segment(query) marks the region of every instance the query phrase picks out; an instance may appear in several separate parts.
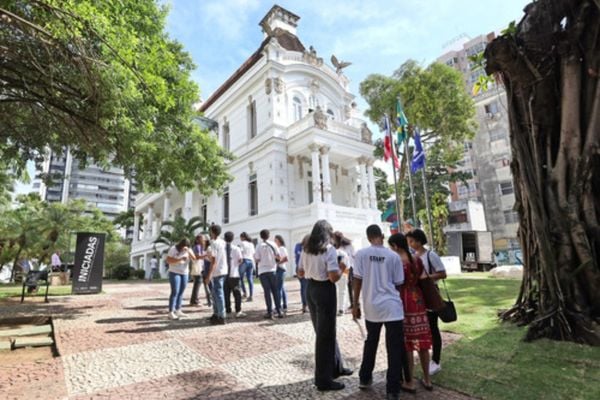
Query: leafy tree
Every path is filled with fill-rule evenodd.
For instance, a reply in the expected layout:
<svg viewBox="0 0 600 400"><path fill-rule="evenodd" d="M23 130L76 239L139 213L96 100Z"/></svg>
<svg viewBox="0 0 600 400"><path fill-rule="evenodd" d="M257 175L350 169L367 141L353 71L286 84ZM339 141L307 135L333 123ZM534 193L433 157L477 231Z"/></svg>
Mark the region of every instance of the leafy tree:
<svg viewBox="0 0 600 400"><path fill-rule="evenodd" d="M600 207L600 73L600 43L598 32L600 25L600 2L586 0L539 0L528 5L520 23L490 43L485 50L486 72L497 76L506 87L508 102L512 156L511 168L515 184L516 208L520 217L519 233L525 266L522 286L514 307L503 313L502 318L529 325L527 340L541 337L600 345Z"/></svg>
<svg viewBox="0 0 600 400"><path fill-rule="evenodd" d="M448 193L447 182L466 179L468 176L451 172L462 158L462 144L473 137L475 130L473 100L465 93L463 80L459 72L443 64L435 63L423 69L416 61L408 60L390 77L378 74L368 76L360 85L360 92L369 105L366 115L374 122L379 123L384 114L391 115L395 129L396 103L398 98L402 99L405 113L412 126L418 126L427 155L427 167L426 174L430 193ZM406 160L412 157L411 149L406 153L405 145L400 145L398 151L403 160L398 175L402 220L411 207L408 197L409 190L406 175L408 171ZM419 178L414 178L415 197L418 210L425 207L424 199ZM374 156L382 157L382 141L377 141Z"/></svg>
<svg viewBox="0 0 600 400"><path fill-rule="evenodd" d="M445 195L441 193L435 193L431 198L431 209L433 229L433 234L431 231L428 222L424 224L423 228L428 238L431 238L436 250L439 254L444 255L446 251L447 243L447 238L443 229L446 225L448 220L449 212L448 206ZM428 221L427 210L425 209L421 209L418 213L418 219L421 221Z"/></svg>
<svg viewBox="0 0 600 400"><path fill-rule="evenodd" d="M170 247L176 244L181 240L185 238L189 239L192 243L194 242L196 233L205 227L202 217L194 217L186 221L184 217L177 215L173 221L165 221L162 223L160 233L154 243L157 244L164 244Z"/></svg>
<svg viewBox="0 0 600 400"><path fill-rule="evenodd" d="M5 0L0 7L0 47L2 51L0 68L0 159L14 161L21 170L28 159L40 163L47 150L61 151L69 145L74 155L84 166L89 159L103 166L109 163L120 166L146 190L156 190L169 186L176 186L182 190L195 189L208 193L222 186L229 178L223 161L230 156L218 146L214 137L194 122L193 103L199 99L199 90L189 76L194 67L189 55L165 33L166 7L153 0Z"/></svg>
<svg viewBox="0 0 600 400"><path fill-rule="evenodd" d="M390 185L387 180L387 174L381 168L374 167L373 171L375 178L375 184L377 199L377 206L380 211L383 212L387 209L387 200L393 195L394 191L393 185Z"/></svg>

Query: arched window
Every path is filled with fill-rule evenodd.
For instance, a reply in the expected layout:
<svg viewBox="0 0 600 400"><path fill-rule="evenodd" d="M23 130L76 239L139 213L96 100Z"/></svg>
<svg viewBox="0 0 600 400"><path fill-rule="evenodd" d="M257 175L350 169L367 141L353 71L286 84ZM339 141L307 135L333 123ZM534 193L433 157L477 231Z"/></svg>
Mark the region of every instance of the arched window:
<svg viewBox="0 0 600 400"><path fill-rule="evenodd" d="M293 107L294 121L299 121L302 117L302 104L301 100L297 97L293 97Z"/></svg>
<svg viewBox="0 0 600 400"><path fill-rule="evenodd" d="M328 109L327 110L327 114L332 118L330 119L335 120L335 115L333 111L334 110Z"/></svg>

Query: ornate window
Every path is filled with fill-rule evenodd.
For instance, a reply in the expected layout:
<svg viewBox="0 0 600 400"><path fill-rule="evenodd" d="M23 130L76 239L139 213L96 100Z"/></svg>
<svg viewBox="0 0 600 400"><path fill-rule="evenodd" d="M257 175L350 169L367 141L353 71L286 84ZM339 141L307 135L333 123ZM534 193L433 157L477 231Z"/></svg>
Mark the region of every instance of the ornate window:
<svg viewBox="0 0 600 400"><path fill-rule="evenodd" d="M292 101L293 105L293 109L294 121L297 121L301 119L303 115L302 114L302 103L299 97L294 96Z"/></svg>

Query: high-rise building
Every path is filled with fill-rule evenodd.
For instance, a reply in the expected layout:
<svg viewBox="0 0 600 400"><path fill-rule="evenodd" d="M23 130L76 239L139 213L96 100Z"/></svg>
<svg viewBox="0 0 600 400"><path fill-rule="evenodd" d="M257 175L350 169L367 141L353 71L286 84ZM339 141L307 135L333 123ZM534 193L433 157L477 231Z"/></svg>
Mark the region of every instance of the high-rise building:
<svg viewBox="0 0 600 400"><path fill-rule="evenodd" d="M41 198L50 202L61 202L65 203L70 199L82 199L101 210L109 219L113 219L116 215L133 207L136 193L135 183L125 177L122 169L113 166L105 168L92 163L81 169L78 160L74 159L70 151L68 149L60 153L50 152L42 167L42 173L50 175L53 179L53 183L48 186L40 179L36 179L33 184L33 189L38 192Z"/></svg>
<svg viewBox="0 0 600 400"><path fill-rule="evenodd" d="M440 56L437 61L450 66L462 73L465 83L465 88L474 98L478 128L474 138L464 144L464 157L458 170L472 173L472 178L465 183L457 182L451 184L451 201L477 200L484 204L487 228L493 233L494 247L500 262L506 259L514 263L520 247L517 239L518 217L513 209L515 201L512 176L510 168L511 155L506 93L502 85L493 85L486 90L474 92L473 88L480 76L485 74L484 70L477 67L469 58L483 51L488 43L495 38L495 34L491 33L463 42L461 46Z"/></svg>

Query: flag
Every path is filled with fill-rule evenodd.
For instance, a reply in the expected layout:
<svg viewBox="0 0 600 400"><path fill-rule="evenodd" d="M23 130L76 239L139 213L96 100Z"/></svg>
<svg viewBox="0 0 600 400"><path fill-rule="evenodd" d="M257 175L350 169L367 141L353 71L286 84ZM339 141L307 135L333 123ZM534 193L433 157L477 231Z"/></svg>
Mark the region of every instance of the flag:
<svg viewBox="0 0 600 400"><path fill-rule="evenodd" d="M384 145L384 159L386 162L391 158L393 158L393 163L395 168L399 167L398 159L397 156L393 150L392 141L392 137L389 118L386 114L384 120L384 128L385 132Z"/></svg>
<svg viewBox="0 0 600 400"><path fill-rule="evenodd" d="M425 168L425 154L422 145L420 137L419 132L415 130L414 138L415 148L413 153L413 157L411 163L411 173L413 174L420 169Z"/></svg>
<svg viewBox="0 0 600 400"><path fill-rule="evenodd" d="M408 121L404 112L401 104L400 99L397 99L396 109L397 121L397 133L398 143L401 143L405 141L407 137Z"/></svg>

